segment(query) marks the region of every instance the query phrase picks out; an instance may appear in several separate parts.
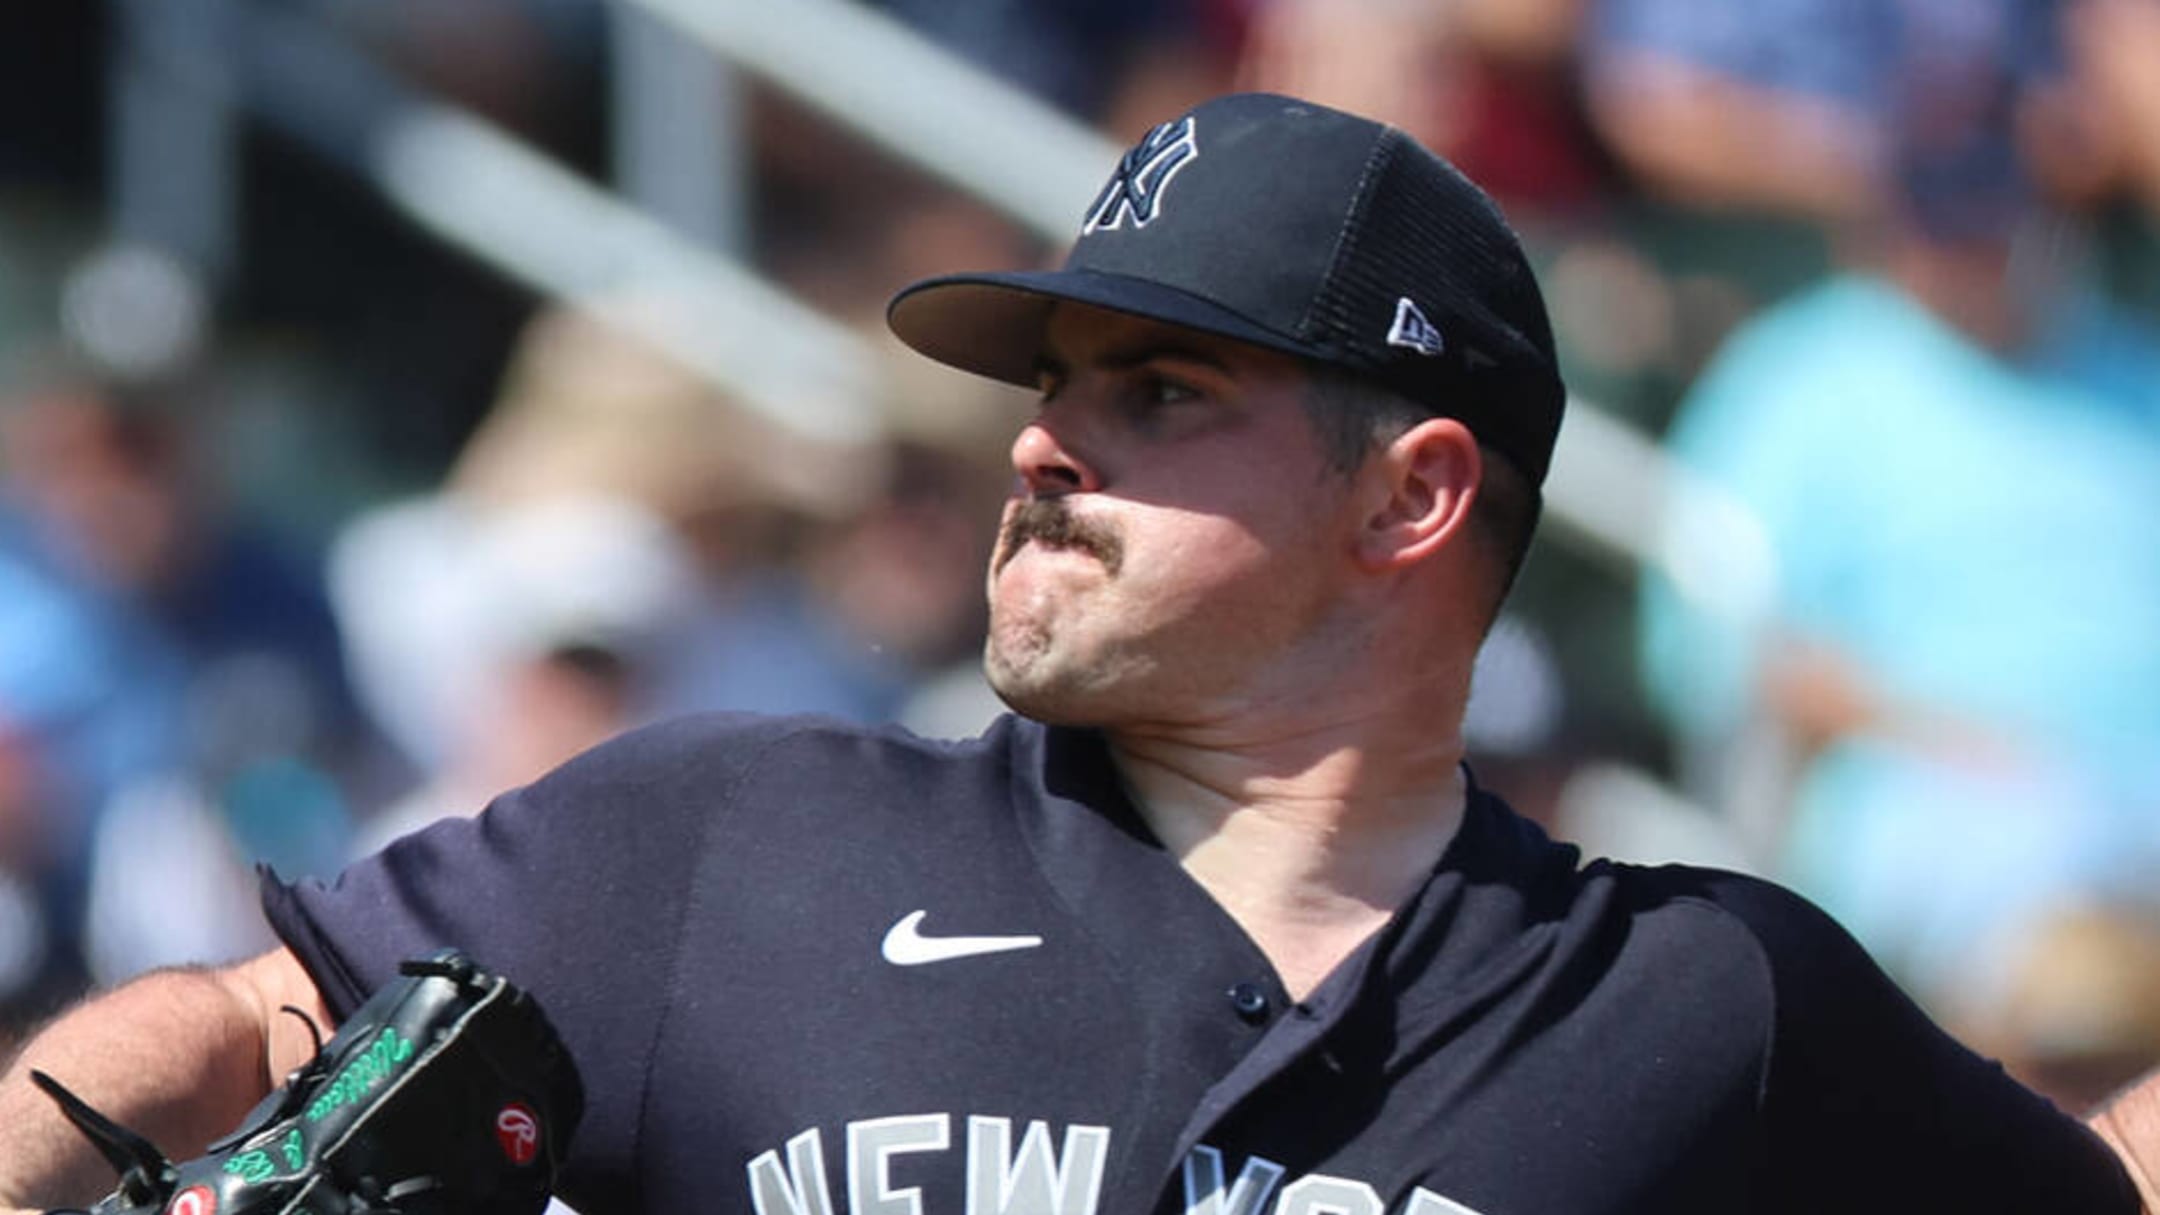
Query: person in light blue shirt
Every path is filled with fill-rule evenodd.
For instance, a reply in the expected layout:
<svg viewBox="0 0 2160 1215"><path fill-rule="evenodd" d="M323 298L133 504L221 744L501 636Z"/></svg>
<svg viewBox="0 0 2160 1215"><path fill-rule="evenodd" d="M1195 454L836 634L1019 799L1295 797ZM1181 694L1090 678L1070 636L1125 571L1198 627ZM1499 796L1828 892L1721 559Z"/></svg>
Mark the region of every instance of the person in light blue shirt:
<svg viewBox="0 0 2160 1215"><path fill-rule="evenodd" d="M1680 463L1735 496L1759 518L1776 566L1766 619L1751 623L1703 612L1656 580L1645 591L1644 660L1653 695L1685 738L1711 740L1764 712L1804 745L1785 856L1786 874L1927 995L1960 981L2027 922L2066 901L2138 896L2160 862L2160 341L2101 303L2030 274L2030 247L1984 217L1985 185L1953 172L1909 179L1917 188L1870 268L1833 279L1759 316L1730 341L1678 411L1667 444Z"/></svg>

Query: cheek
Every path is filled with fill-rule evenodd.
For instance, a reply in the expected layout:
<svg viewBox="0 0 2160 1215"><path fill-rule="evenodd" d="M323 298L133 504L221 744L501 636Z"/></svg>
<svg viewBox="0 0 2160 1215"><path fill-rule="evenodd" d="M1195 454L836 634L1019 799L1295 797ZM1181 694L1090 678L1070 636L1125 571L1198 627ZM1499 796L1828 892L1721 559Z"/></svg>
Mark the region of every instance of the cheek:
<svg viewBox="0 0 2160 1215"><path fill-rule="evenodd" d="M1195 608L1209 614L1202 625L1235 628L1249 637L1260 632L1286 644L1324 615L1344 589L1343 578L1350 552L1349 543L1327 503L1284 496L1253 507L1242 526L1221 522L1188 538L1182 553L1192 584L1201 597Z"/></svg>
<svg viewBox="0 0 2160 1215"><path fill-rule="evenodd" d="M1262 608L1287 579L1298 577L1306 557L1248 528L1215 518L1187 521L1185 526L1161 529L1151 543L1129 544L1125 572L1116 589L1140 602L1153 603L1165 615L1243 616Z"/></svg>
<svg viewBox="0 0 2160 1215"><path fill-rule="evenodd" d="M1169 574L1169 580L1201 587L1245 580L1260 574L1269 557L1267 549L1253 533L1238 527L1215 525L1193 528L1170 538L1159 553L1153 554L1155 565Z"/></svg>

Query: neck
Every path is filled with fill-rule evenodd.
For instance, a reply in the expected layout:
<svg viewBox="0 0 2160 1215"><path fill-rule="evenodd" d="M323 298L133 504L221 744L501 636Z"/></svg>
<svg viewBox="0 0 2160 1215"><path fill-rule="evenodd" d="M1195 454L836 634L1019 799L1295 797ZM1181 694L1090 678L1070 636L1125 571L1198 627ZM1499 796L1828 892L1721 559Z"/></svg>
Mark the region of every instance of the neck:
<svg viewBox="0 0 2160 1215"><path fill-rule="evenodd" d="M2014 351L2026 338L2028 300L2022 300L2009 281L2010 263L2008 246L1953 247L1907 237L1883 259L1883 274L1943 323L1960 332L1967 340L2000 354Z"/></svg>
<svg viewBox="0 0 2160 1215"><path fill-rule="evenodd" d="M1230 744L1161 734L1112 733L1113 754L1143 817L1188 872L1236 919L1275 966L1294 996L1302 997L1419 889L1460 826L1466 796L1457 723L1400 715L1389 725L1371 722Z"/></svg>

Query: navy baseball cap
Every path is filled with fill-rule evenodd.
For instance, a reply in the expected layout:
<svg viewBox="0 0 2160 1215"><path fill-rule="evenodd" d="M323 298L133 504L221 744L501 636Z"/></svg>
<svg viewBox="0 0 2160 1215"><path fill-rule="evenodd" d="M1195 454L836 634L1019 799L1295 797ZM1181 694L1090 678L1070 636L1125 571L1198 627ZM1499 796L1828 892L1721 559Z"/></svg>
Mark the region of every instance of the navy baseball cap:
<svg viewBox="0 0 2160 1215"><path fill-rule="evenodd" d="M895 296L887 321L900 340L932 359L1001 381L1032 387L1049 313L1058 301L1078 302L1229 337L1347 370L1463 423L1539 485L1548 468L1566 400L1542 297L1517 238L1491 200L1459 171L1396 128L1298 99L1262 93L1219 97L1153 129L1126 153L1083 217L1080 233L1061 270L955 274L918 282Z"/></svg>

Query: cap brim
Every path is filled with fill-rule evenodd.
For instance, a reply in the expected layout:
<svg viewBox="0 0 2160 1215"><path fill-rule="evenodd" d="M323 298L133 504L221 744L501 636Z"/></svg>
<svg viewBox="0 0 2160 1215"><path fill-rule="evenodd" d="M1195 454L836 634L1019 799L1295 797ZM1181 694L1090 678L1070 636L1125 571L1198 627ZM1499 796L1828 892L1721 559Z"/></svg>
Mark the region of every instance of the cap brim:
<svg viewBox="0 0 2160 1215"><path fill-rule="evenodd" d="M898 339L932 360L1007 383L1030 387L1036 383L1046 326L1052 310L1059 302L1074 302L1224 336L1300 356L1319 352L1207 300L1151 281L1088 270L1068 269L1053 271L960 274L924 280L901 291L888 306L887 323Z"/></svg>

